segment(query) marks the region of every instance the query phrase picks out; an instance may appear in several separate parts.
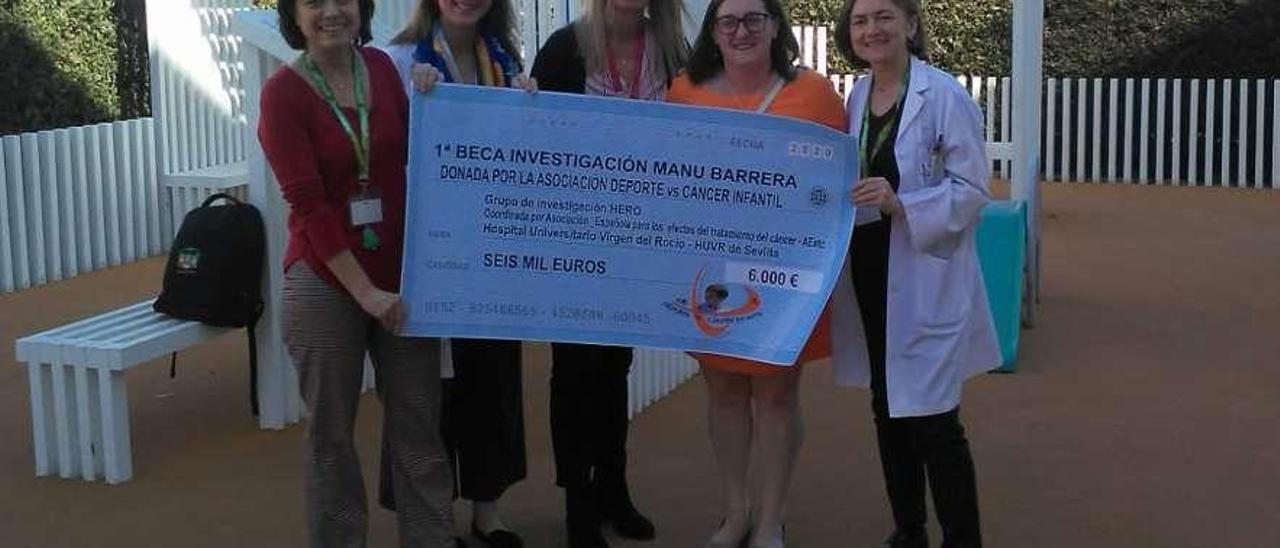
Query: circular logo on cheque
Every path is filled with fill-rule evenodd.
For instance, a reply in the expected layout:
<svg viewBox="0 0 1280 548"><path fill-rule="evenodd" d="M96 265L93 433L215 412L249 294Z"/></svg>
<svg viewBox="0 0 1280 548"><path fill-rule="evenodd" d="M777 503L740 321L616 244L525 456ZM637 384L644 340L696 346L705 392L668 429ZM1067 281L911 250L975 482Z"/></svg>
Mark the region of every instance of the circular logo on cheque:
<svg viewBox="0 0 1280 548"><path fill-rule="evenodd" d="M822 207L828 202L829 196L826 187L816 186L811 191L810 196L811 204L816 207Z"/></svg>

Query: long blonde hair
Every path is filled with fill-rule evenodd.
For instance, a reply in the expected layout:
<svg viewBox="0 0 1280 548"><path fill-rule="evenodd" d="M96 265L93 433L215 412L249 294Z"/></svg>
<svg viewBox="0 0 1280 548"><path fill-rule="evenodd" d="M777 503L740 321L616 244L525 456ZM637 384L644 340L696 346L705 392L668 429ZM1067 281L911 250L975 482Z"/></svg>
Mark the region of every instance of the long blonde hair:
<svg viewBox="0 0 1280 548"><path fill-rule="evenodd" d="M650 70L668 81L683 69L688 60L689 48L683 34L682 20L686 13L682 0L649 0L644 23L647 34L659 48L660 55L650 56ZM606 10L608 0L586 0L586 12L574 25L578 46L588 74L600 71L607 63L606 55L607 46Z"/></svg>

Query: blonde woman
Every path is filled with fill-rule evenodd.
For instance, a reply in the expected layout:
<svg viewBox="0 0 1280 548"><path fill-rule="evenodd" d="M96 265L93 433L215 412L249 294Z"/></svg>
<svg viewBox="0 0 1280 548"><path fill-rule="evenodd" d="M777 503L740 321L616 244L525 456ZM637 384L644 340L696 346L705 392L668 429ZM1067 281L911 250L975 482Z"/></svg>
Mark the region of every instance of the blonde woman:
<svg viewBox="0 0 1280 548"><path fill-rule="evenodd" d="M532 73L543 90L648 100L662 100L670 82L686 63L689 49L682 33L682 21L685 11L681 0L590 0L584 16L554 33L539 50Z"/></svg>
<svg viewBox="0 0 1280 548"><path fill-rule="evenodd" d="M554 343L551 385L551 424L558 485L566 490L567 523L570 548L608 548L599 528L609 522L622 537L644 540L655 538L654 525L635 509L626 480L627 379L632 359L631 348ZM672 79L684 66L689 50L680 30L684 9L681 0L591 0L583 17L554 33L539 51L531 74L543 90L642 100L662 100Z"/></svg>

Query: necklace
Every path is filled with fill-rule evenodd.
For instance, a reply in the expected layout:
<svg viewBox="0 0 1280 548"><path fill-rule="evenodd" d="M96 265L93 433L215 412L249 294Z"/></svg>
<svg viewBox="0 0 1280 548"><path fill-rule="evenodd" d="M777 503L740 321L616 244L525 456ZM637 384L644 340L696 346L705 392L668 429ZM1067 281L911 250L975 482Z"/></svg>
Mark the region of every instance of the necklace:
<svg viewBox="0 0 1280 548"><path fill-rule="evenodd" d="M612 89L613 95L635 99L640 99L640 83L642 76L642 68L646 44L643 26L640 26L635 37L632 64L625 68L621 68L626 59L615 55L612 47L606 44L607 68L607 76ZM629 74L629 91L624 83L624 71Z"/></svg>

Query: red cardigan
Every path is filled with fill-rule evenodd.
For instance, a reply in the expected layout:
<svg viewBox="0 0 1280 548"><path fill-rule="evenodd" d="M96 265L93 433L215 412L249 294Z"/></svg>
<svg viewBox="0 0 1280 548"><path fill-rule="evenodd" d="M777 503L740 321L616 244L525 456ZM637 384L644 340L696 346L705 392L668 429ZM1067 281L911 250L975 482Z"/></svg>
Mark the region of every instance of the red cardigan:
<svg viewBox="0 0 1280 548"><path fill-rule="evenodd" d="M375 286L386 291L398 292L402 254L406 179L408 102L397 71L387 54L373 48L358 48L368 69L370 92L370 185L381 191L383 222L373 225L381 243L377 250L367 251L361 247L361 229L350 226L348 203L358 191L354 146L326 102L305 78L289 66L279 68L262 88L258 136L266 158L289 205L289 240L283 267L287 269L300 259L337 289L345 290L324 263L344 250L350 250ZM343 108L353 130L360 131L356 108Z"/></svg>

